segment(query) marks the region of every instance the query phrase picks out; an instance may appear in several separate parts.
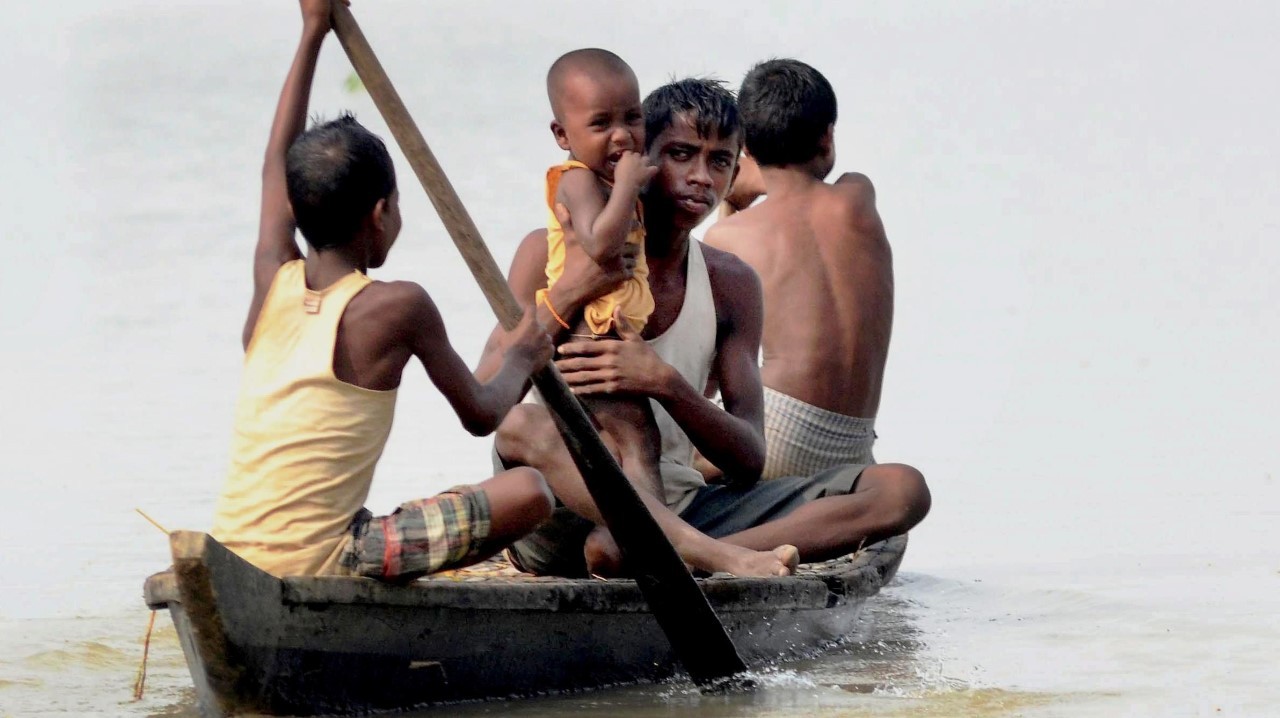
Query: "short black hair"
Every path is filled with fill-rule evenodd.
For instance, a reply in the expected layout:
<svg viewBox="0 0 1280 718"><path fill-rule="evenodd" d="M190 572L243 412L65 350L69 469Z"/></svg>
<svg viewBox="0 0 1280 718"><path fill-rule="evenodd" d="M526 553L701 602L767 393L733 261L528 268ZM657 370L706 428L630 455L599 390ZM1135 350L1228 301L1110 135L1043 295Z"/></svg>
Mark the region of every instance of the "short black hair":
<svg viewBox="0 0 1280 718"><path fill-rule="evenodd" d="M804 163L814 158L820 150L820 141L837 117L836 95L827 79L813 67L794 59L774 59L756 64L747 74L738 93L738 101L743 120L747 151L763 166L777 166Z"/></svg>
<svg viewBox="0 0 1280 718"><path fill-rule="evenodd" d="M674 123L677 114L688 113L693 121L700 137L710 137L714 131L721 139L737 135L741 144L742 127L737 104L731 91L725 87L723 81L707 78L688 78L671 82L652 91L643 101L645 124L646 152L657 137Z"/></svg>
<svg viewBox="0 0 1280 718"><path fill-rule="evenodd" d="M308 243L318 251L348 244L358 232L361 223L378 201L389 197L396 188L394 165L383 141L358 123L352 114L344 113L335 120L318 123L295 139L286 154L286 178L288 195L298 228Z"/></svg>

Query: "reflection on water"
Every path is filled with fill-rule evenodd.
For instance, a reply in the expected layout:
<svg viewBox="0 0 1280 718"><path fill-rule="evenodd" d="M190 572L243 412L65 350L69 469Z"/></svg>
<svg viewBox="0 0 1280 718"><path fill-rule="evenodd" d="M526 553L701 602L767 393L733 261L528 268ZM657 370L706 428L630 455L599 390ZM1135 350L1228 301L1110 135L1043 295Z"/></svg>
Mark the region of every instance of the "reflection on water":
<svg viewBox="0 0 1280 718"><path fill-rule="evenodd" d="M145 716L158 706L177 705L185 712L169 714L196 716L190 677L174 630L166 615L158 619L152 636L144 700L132 702L133 686L141 663L143 639L149 615L145 610L104 619L100 617L67 619L41 623L0 621L0 639L8 650L0 660L0 716L15 718L33 716Z"/></svg>
<svg viewBox="0 0 1280 718"><path fill-rule="evenodd" d="M193 688L186 688L179 691L179 700L168 705L152 710L146 714L146 718L199 718L199 714L195 704L195 693Z"/></svg>
<svg viewBox="0 0 1280 718"><path fill-rule="evenodd" d="M1123 567L1113 575L1100 574L1097 583L1066 588L1069 579L1049 576L1046 586L1023 586L1015 575L955 580L904 572L884 592L869 600L848 642L817 657L756 671L755 692L705 696L685 680L552 697L440 707L409 713L411 717L508 715L547 718L560 715L644 717L697 715L724 718L777 718L806 715L856 718L862 716L1056 717L1097 716L1270 716L1280 694L1272 648L1280 643L1280 625L1272 605L1251 600L1280 585L1280 575L1230 571L1211 583L1196 584L1176 575L1165 584L1149 579L1125 582ZM112 618L72 619L35 626L29 622L0 621L0 638L10 650L0 662L0 716L92 715L163 718L196 717L191 681L171 623L162 612L152 639L146 693L139 703L130 700L148 614L140 610ZM1166 594L1168 603L1131 602L1130 595ZM1228 599L1219 589L1230 584L1245 600ZM1218 616L1206 620L1203 603L1218 605Z"/></svg>
<svg viewBox="0 0 1280 718"><path fill-rule="evenodd" d="M916 606L896 586L869 601L848 641L818 658L762 669L752 674L759 688L753 692L706 696L685 680L510 702L491 702L426 709L409 715L420 718L444 715L477 716L502 714L539 718L564 715L670 716L696 714L706 716L787 716L827 709L842 711L838 715L880 714L911 701L951 687L935 667L925 669L920 662L921 636L915 625ZM88 715L123 715L154 718L194 718L198 715L190 677L174 629L165 612L160 613L151 638L145 695L140 702L130 701L133 682L139 667L148 612L138 611L110 621L114 630L104 638L102 620L63 620L53 635L33 636L24 644L5 634L5 642L17 649L17 658L0 661L0 703L15 716L62 715L79 712ZM22 628L18 621L0 624L7 633ZM95 688L83 690L86 680Z"/></svg>
<svg viewBox="0 0 1280 718"><path fill-rule="evenodd" d="M916 607L897 586L870 600L847 642L817 658L758 670L752 674L759 688L752 692L705 696L686 680L508 702L500 701L434 708L406 714L418 718L452 715L467 716L510 715L543 718L566 715L613 715L630 717L692 715L728 718L732 716L790 716L799 714L884 715L961 687L942 677L937 666L927 667L921 661L922 636L915 624ZM0 683L0 704L15 711L14 716L60 715L82 709L86 715L123 715L153 718L194 718L198 715L190 677L168 613L161 612L151 639L145 695L138 703L129 699L139 663L147 613L140 611L115 621L119 630L110 639L99 635L100 621L65 621L55 648L48 648L49 636L28 646L46 645L15 660L0 661L0 674L10 676ZM90 692L80 688L87 679L96 687Z"/></svg>
<svg viewBox="0 0 1280 718"><path fill-rule="evenodd" d="M487 703L450 708L448 714L463 716L511 715L533 718L570 715L612 715L633 718L694 715L721 718L743 716L848 715L892 715L894 710L914 710L911 706L931 700L931 695L955 690L958 686L942 677L938 669L922 664L922 637L914 619L917 608L896 586L869 600L856 626L844 644L816 658L753 671L756 687L754 691L706 695L686 681L631 687L566 696L542 698L509 704ZM438 709L412 713L415 718L439 715Z"/></svg>
<svg viewBox="0 0 1280 718"><path fill-rule="evenodd" d="M758 687L755 691L723 695L704 695L687 682L631 687L569 696L534 699L511 704L489 703L448 708L448 715L471 716L506 715L540 718L580 715L642 718L695 715L714 718L780 718L800 715L845 718L868 716L962 716L976 718L1021 715L1075 698L1051 693L974 685L947 675L943 664L919 626L919 612L929 610L911 598L913 577L909 577L869 601L855 632L845 644L817 658L753 672ZM413 712L414 718L439 716L441 709Z"/></svg>

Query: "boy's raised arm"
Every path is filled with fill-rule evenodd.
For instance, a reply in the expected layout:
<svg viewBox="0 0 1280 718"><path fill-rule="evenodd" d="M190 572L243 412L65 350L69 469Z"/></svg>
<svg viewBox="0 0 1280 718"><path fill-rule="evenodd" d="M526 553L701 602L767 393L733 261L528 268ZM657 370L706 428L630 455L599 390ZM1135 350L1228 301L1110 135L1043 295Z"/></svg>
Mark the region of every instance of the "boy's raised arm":
<svg viewBox="0 0 1280 718"><path fill-rule="evenodd" d="M295 240L295 223L287 194L285 174L286 154L293 141L304 130L311 86L319 51L324 38L330 29L330 0L300 0L303 22L303 32L292 64L279 98L265 154L262 172L262 192L259 234L254 256L254 293L242 338L245 346L249 343L264 298L277 271L282 264L303 257Z"/></svg>

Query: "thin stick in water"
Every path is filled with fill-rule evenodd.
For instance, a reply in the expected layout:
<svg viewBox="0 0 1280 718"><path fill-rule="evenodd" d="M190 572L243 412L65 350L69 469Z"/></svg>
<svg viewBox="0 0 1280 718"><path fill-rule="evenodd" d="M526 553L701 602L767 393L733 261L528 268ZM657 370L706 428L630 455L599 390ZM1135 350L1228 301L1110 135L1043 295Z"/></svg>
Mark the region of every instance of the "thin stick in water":
<svg viewBox="0 0 1280 718"><path fill-rule="evenodd" d="M143 653L138 673L135 681L133 695L133 701L140 701L143 695L146 676L149 651L149 646L155 622L157 611L152 610L144 638Z"/></svg>

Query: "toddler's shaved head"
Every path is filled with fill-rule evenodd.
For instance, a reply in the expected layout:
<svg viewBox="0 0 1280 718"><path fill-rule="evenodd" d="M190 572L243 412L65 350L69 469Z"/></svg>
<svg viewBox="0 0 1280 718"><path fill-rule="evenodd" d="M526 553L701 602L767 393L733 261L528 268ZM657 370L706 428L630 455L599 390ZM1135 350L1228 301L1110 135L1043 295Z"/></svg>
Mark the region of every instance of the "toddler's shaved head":
<svg viewBox="0 0 1280 718"><path fill-rule="evenodd" d="M556 120L562 119L561 106L570 79L579 76L585 76L593 81L606 83L615 82L621 79L638 84L634 73L627 63L615 54L607 50L596 48L585 48L566 53L556 60L549 69L546 80L548 97Z"/></svg>

